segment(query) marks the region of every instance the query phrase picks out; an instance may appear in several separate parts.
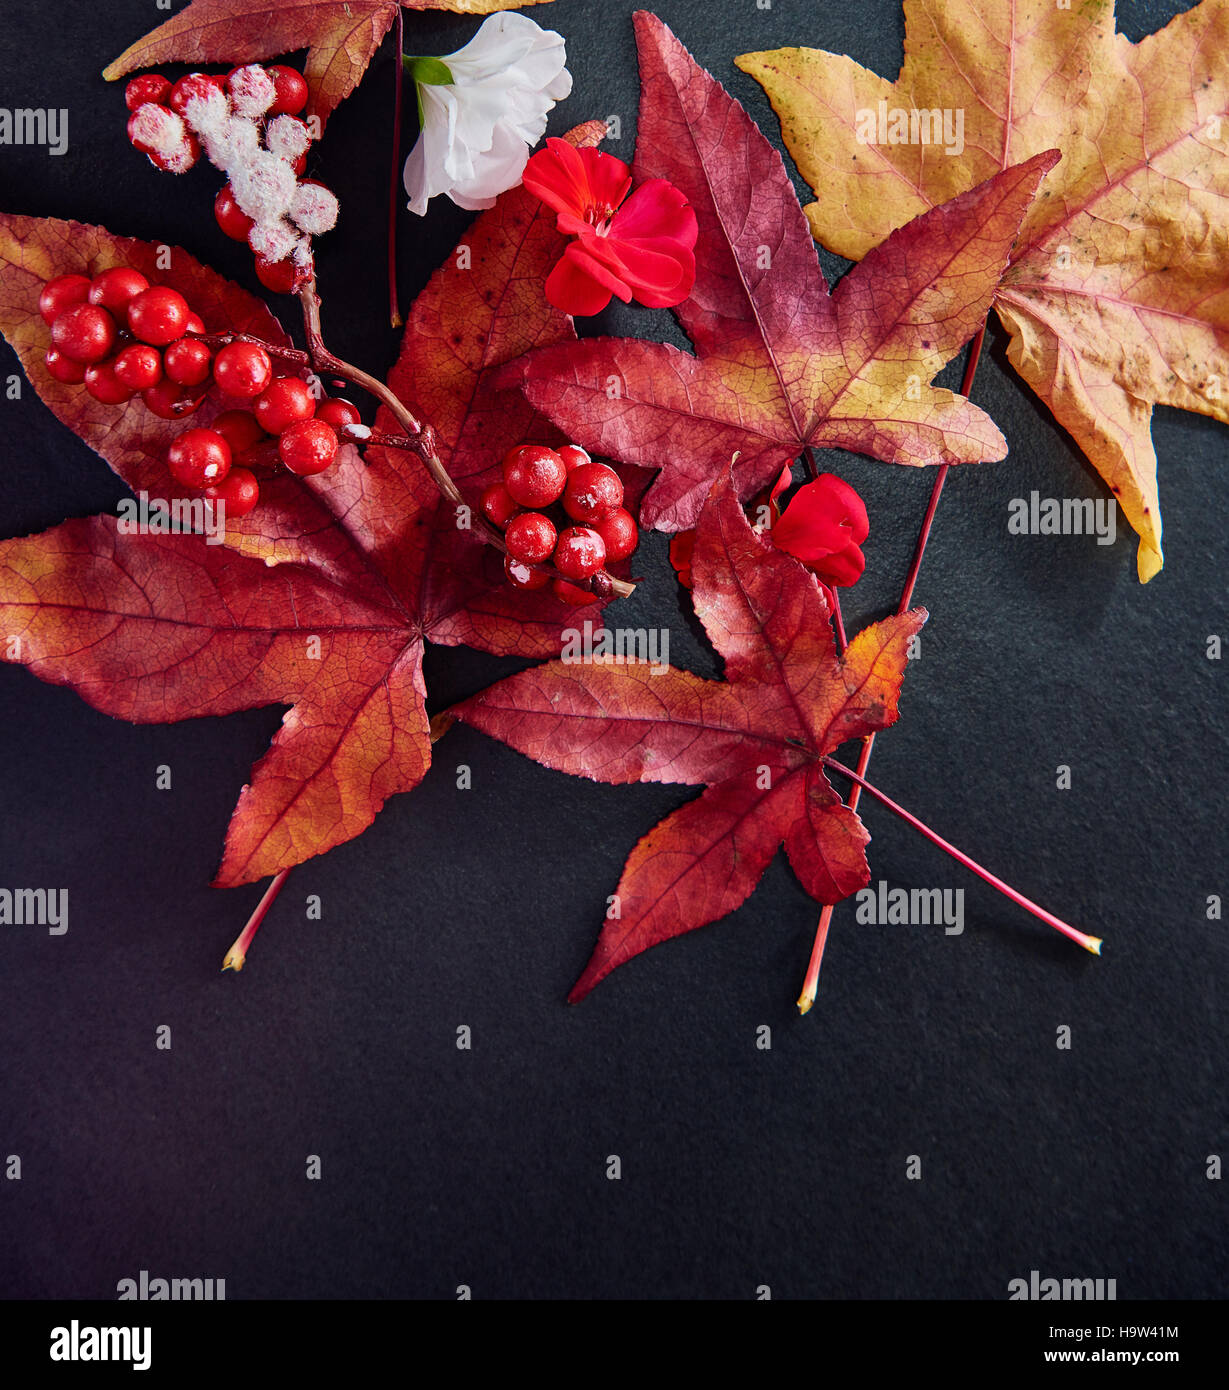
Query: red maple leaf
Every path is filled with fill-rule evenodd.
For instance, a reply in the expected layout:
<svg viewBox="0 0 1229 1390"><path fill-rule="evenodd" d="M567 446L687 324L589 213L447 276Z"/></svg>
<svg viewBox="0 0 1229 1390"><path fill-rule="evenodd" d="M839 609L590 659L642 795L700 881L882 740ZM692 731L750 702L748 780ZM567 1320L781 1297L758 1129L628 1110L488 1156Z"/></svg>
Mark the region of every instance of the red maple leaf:
<svg viewBox="0 0 1229 1390"><path fill-rule="evenodd" d="M171 63L201 64L257 62L306 48L308 52L304 72L309 88L308 113L324 119L356 88L401 8L411 10L451 10L480 15L545 0L193 0L181 11L134 43L102 72L111 81L142 68Z"/></svg>
<svg viewBox="0 0 1229 1390"><path fill-rule="evenodd" d="M807 224L781 159L741 107L656 18L642 11L635 16L642 84L635 164L636 181L664 177L685 193L699 220L695 290L676 311L698 354L632 339L594 338L535 351L502 371L500 383L520 385L531 402L586 448L662 472L644 499L642 523L674 532L692 526L714 478L736 451L741 454L734 476L744 499L767 484L808 446L842 447L895 463L920 465L1001 459L1007 445L991 418L961 395L927 384L982 325L1029 202L1059 154L1050 150L1007 170L896 232L846 275L830 295Z"/></svg>
<svg viewBox="0 0 1229 1390"><path fill-rule="evenodd" d="M579 613L548 596L511 591L503 584L502 558L461 525L414 454L400 449L370 448L364 461L348 446L329 473L301 479L283 472L263 484L260 506L226 528L225 544L211 545L199 534L122 534L115 516L69 521L40 535L0 542L0 600L6 659L24 664L42 679L74 687L92 706L135 722L164 722L273 704L291 705L274 741L239 798L216 883L225 887L264 877L361 834L389 795L415 787L429 767L430 747L421 664L424 642L471 645L499 655L542 656L558 650L560 628ZM468 490L488 482L507 448L551 432L518 395L493 389L487 368L530 346L572 336L571 321L529 295L561 252L561 241L545 211L519 188L505 195L466 232L466 269L455 255L432 279L414 307L390 385L398 392L414 379L420 403L432 407L441 456ZM41 364L48 334L36 307L43 280L126 264L184 293L212 332L232 327L280 344L288 340L263 305L177 248L163 270L156 246L57 219L0 216L0 324L36 389L58 418L94 447L133 489L161 499L189 495L172 484L164 464L166 445L184 426L155 418L139 401L113 408L49 377ZM192 420L205 424L225 402L209 399ZM595 140L603 127L591 122L572 137Z"/></svg>
<svg viewBox="0 0 1229 1390"><path fill-rule="evenodd" d="M715 484L700 517L693 560L695 609L725 663L726 681L715 681L646 661L556 660L512 676L454 708L454 715L551 768L609 783L647 781L706 785L703 794L666 818L638 844L628 859L593 957L569 997L575 1003L616 967L649 947L725 916L748 898L782 841L801 884L819 902L836 902L865 885L870 876L863 849L870 838L856 814L843 804L823 773L822 759L840 744L895 723L908 643L928 617L920 608L863 629L838 659L827 604L815 579L799 562L762 541L747 522L728 468Z"/></svg>

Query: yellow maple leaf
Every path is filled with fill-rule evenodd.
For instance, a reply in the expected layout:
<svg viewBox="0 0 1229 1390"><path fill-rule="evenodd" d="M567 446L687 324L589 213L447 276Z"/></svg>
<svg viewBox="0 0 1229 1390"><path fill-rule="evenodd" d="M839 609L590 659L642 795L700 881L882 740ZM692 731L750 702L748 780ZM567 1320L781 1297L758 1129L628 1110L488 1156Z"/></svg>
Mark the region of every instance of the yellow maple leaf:
<svg viewBox="0 0 1229 1390"><path fill-rule="evenodd" d="M768 92L795 163L818 197L806 210L815 239L841 255L858 260L897 227L1009 166L1053 146L1064 154L1031 207L994 304L1011 337L1009 360L1091 459L1139 536L1138 573L1144 583L1162 568L1160 507L1150 426L1154 404L1229 418L1229 0L1206 0L1137 44L1116 32L1112 0L959 0L905 0L905 60L895 84L841 55L801 47L746 54L735 61Z"/></svg>

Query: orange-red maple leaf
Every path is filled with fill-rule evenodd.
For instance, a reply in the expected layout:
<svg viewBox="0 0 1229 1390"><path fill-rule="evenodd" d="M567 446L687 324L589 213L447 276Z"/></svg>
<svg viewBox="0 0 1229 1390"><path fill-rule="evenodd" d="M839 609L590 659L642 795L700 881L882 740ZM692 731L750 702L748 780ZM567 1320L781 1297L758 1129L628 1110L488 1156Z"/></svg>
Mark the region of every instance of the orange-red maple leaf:
<svg viewBox="0 0 1229 1390"><path fill-rule="evenodd" d="M658 662L604 660L601 647L583 659L559 659L507 678L453 709L454 715L551 768L611 784L642 781L706 785L703 794L666 818L637 845L628 859L594 954L569 998L579 1000L610 971L647 948L723 917L748 898L781 843L805 889L819 902L836 902L863 886L870 878L864 851L869 837L857 815L842 803L823 772L822 758L842 743L894 724L909 642L928 617L922 608L888 618L861 631L838 658L826 602L814 577L801 564L757 537L744 515L728 467L701 512L692 563L695 609L725 664L725 681L708 680Z"/></svg>
<svg viewBox="0 0 1229 1390"><path fill-rule="evenodd" d="M135 722L164 722L273 704L290 705L282 726L238 801L217 882L225 887L267 876L362 833L389 795L415 787L429 767L430 751L421 666L424 643L467 644L498 654L541 656L558 650L560 629L578 613L550 597L507 589L500 558L446 506L417 456L405 450L345 447L330 472L305 479L282 472L263 482L260 505L226 527L223 545L198 534L126 534L115 516L68 522L36 536L0 542L0 628L8 637L3 654L46 680L71 686L96 708ZM441 453L468 491L489 479L507 448L550 431L516 394L495 392L483 374L506 355L571 336L570 320L552 310L526 311L524 281L538 284L560 252L561 242L545 212L519 188L505 195L469 229L465 339L452 342L450 271L438 272L413 308L392 386L401 390L414 369L434 410ZM166 474L165 447L184 425L156 419L140 402L111 407L49 377L41 363L49 332L38 314L38 291L49 276L129 265L185 294L210 331L238 329L284 345L286 336L262 304L176 248L162 270L157 247L76 223L0 215L0 326L47 406L109 461L133 490L169 500L190 496ZM209 398L192 421L205 423L227 402ZM589 126L573 137L595 139L602 127Z"/></svg>

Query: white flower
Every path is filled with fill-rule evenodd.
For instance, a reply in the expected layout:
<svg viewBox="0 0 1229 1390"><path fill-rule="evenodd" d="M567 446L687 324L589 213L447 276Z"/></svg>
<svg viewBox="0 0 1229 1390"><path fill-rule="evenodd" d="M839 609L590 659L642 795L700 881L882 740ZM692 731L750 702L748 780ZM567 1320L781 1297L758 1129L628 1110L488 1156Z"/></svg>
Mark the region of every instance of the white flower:
<svg viewBox="0 0 1229 1390"><path fill-rule="evenodd" d="M423 112L422 132L405 165L403 177L411 211L423 216L430 198L445 192L457 205L469 209L491 208L497 195L520 182L530 149L544 135L548 111L572 91L563 37L514 12L502 12L489 16L466 47L442 59L452 83L420 83L418 89Z"/></svg>

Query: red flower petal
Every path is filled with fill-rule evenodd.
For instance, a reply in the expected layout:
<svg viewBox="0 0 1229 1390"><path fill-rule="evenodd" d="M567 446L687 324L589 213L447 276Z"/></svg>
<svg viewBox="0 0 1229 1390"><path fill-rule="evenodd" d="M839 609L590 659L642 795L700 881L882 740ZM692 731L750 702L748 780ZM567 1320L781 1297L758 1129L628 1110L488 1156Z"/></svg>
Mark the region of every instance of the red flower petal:
<svg viewBox="0 0 1229 1390"><path fill-rule="evenodd" d="M782 469L781 473L769 492L767 500L770 507L774 508L774 525L781 512L775 510L777 501L781 494L788 489L792 482L792 471L790 465L786 464Z"/></svg>
<svg viewBox="0 0 1229 1390"><path fill-rule="evenodd" d="M624 302L631 302L632 290L619 273L622 268L617 258L593 254L595 246L604 248L604 242L591 234L570 243L565 250L564 259L572 263L574 267L590 277Z"/></svg>
<svg viewBox="0 0 1229 1390"><path fill-rule="evenodd" d="M692 576L692 562L696 533L693 528L678 533L672 537L669 546L669 556L671 564L675 568L680 584L689 590L693 587Z"/></svg>
<svg viewBox="0 0 1229 1390"><path fill-rule="evenodd" d="M589 234L581 239L585 253L630 289L632 295L642 303L651 307L669 307L682 302L694 284L694 260L689 251L681 250L666 253L633 243L626 243L613 237L605 237Z"/></svg>
<svg viewBox="0 0 1229 1390"><path fill-rule="evenodd" d="M559 229L567 234L578 234L577 223L590 225L607 220L624 200L631 185L631 175L627 165L615 157L593 148L578 149L557 138L547 138L546 148L535 153L527 162L522 181L528 190L560 215Z"/></svg>
<svg viewBox="0 0 1229 1390"><path fill-rule="evenodd" d="M795 556L827 582L839 585L849 585L862 575L865 563L859 547L869 534L869 522L863 502L854 489L835 475L823 474L816 480L803 486L790 501L772 531L773 542L779 548Z"/></svg>
<svg viewBox="0 0 1229 1390"><path fill-rule="evenodd" d="M596 314L606 307L611 297L611 291L588 274L576 261L565 253L557 263L545 282L545 295L548 302L562 312L575 316L584 316Z"/></svg>
<svg viewBox="0 0 1229 1390"><path fill-rule="evenodd" d="M631 184L630 170L621 160L592 148L578 149L552 137L527 163L522 182L529 191L557 213L557 230L579 239L564 252L571 269L558 265L550 277L547 299L555 306L573 314L595 313L607 304L612 293L627 303L634 297L648 307L674 307L690 294L695 278L694 247L699 229L695 215L682 192L664 179L649 179L623 204ZM579 274L610 292L601 300L592 286L580 283ZM585 310L582 303L598 304L598 308Z"/></svg>
<svg viewBox="0 0 1229 1390"><path fill-rule="evenodd" d="M610 230L611 237L621 242L657 243L665 241L687 251L694 249L698 234L698 223L694 212L683 193L665 179L656 178L641 184L614 216Z"/></svg>
<svg viewBox="0 0 1229 1390"><path fill-rule="evenodd" d="M821 580L832 586L845 587L852 585L861 577L865 567L865 559L860 547L851 543L848 547L825 557L808 566Z"/></svg>

